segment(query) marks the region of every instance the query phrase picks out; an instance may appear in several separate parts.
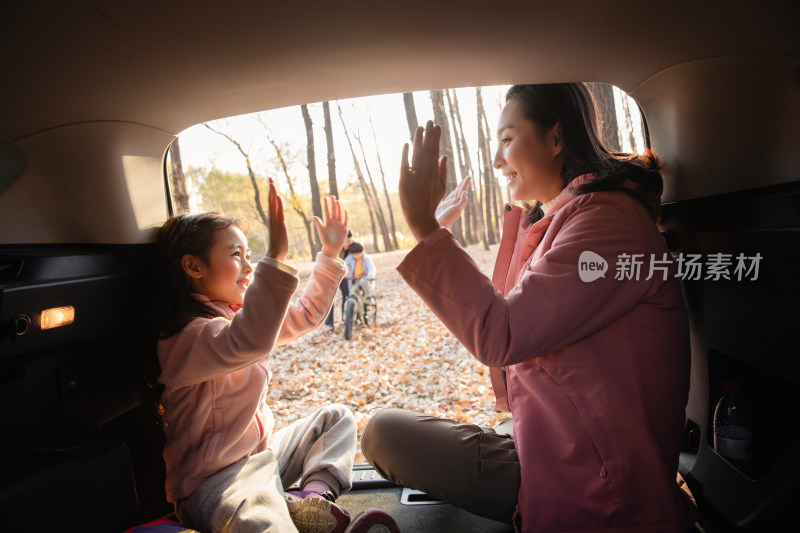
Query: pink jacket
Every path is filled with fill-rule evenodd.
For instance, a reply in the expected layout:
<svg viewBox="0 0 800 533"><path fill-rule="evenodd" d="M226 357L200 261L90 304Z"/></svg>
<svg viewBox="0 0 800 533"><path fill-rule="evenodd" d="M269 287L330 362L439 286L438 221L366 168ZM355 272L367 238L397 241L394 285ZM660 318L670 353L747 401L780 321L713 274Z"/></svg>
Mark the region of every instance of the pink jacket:
<svg viewBox="0 0 800 533"><path fill-rule="evenodd" d="M515 242L525 215L520 208L506 205L503 235L492 280L487 278L446 229L436 230L411 251L397 270L474 356L491 368L499 408L510 406L513 417L514 440L522 468L518 505L524 532L687 532L694 521L694 503L676 482L690 376L689 324L673 262L669 262L667 281L659 270L648 280L651 253L658 261L670 255L653 218L659 205L647 208L623 192L599 192L575 196L567 188L561 192L545 217L529 228L524 242ZM579 275L579 257L583 251L592 251L608 261L605 277L583 282ZM615 279L621 254L645 254L639 279ZM573 185L595 177L591 174L579 177ZM505 368L506 389L500 367Z"/></svg>
<svg viewBox="0 0 800 533"><path fill-rule="evenodd" d="M345 271L343 262L318 254L308 285L299 299L289 304L298 284L297 276L265 260L259 262L254 272L254 278L245 295L243 308L235 313L224 303L205 301L224 316L212 319L198 318L190 322L180 333L158 342L157 350L162 372L160 381L166 386L161 399L165 409L163 419L167 440L163 454L167 469L166 492L168 501L175 503L187 497L206 478L238 460L266 449L275 422L265 400L270 374L268 367L269 353L273 347L287 342L316 327L326 317Z"/></svg>

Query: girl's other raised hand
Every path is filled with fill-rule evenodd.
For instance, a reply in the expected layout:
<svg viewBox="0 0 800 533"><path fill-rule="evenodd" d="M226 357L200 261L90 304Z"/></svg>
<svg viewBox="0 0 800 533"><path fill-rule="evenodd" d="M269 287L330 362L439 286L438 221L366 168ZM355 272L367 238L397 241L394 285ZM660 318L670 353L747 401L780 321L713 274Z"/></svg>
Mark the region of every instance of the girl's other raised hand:
<svg viewBox="0 0 800 533"><path fill-rule="evenodd" d="M278 195L273 181L270 177L269 182L269 191L268 200L269 218L268 222L269 244L266 256L283 262L288 251L288 238L287 231L284 219L284 214L282 201Z"/></svg>
<svg viewBox="0 0 800 533"><path fill-rule="evenodd" d="M337 258L346 240L348 215L347 210L343 208L335 196L323 197L324 211L324 222L315 216L313 219L317 229L322 245L322 253L331 258Z"/></svg>

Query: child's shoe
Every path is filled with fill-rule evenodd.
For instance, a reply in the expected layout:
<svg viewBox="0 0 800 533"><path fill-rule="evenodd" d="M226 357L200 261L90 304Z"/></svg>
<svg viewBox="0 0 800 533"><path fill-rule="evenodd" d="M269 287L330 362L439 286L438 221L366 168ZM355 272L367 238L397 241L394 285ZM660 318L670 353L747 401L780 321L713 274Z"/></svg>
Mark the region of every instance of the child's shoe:
<svg viewBox="0 0 800 533"><path fill-rule="evenodd" d="M387 512L374 508L370 508L357 515L352 521L345 531L345 533L400 533L399 527L393 518Z"/></svg>
<svg viewBox="0 0 800 533"><path fill-rule="evenodd" d="M300 533L343 533L350 523L350 515L344 508L334 502L334 496L329 492L322 494L311 491L294 491L285 493L289 513L296 527Z"/></svg>

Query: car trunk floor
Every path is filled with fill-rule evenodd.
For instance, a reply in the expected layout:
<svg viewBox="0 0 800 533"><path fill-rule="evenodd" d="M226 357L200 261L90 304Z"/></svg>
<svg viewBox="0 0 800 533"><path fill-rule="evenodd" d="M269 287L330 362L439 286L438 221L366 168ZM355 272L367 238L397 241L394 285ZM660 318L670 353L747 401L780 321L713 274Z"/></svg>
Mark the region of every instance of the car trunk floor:
<svg viewBox="0 0 800 533"><path fill-rule="evenodd" d="M477 516L446 503L414 505L406 505L401 502L402 487L372 489L355 489L337 499L337 502L348 510L352 516L368 508L377 508L385 511L392 515L403 533L454 532L508 533L514 531L512 526Z"/></svg>

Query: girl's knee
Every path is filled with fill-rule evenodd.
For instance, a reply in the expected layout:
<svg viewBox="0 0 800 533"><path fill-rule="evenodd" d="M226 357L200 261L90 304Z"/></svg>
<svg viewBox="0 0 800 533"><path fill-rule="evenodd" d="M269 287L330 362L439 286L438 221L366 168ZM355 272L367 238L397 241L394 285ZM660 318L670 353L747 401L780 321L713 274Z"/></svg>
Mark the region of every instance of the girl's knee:
<svg viewBox="0 0 800 533"><path fill-rule="evenodd" d="M355 429L356 425L355 417L351 410L346 406L342 404L330 404L322 408L322 413L329 418L331 425L336 424L341 424L352 425Z"/></svg>

